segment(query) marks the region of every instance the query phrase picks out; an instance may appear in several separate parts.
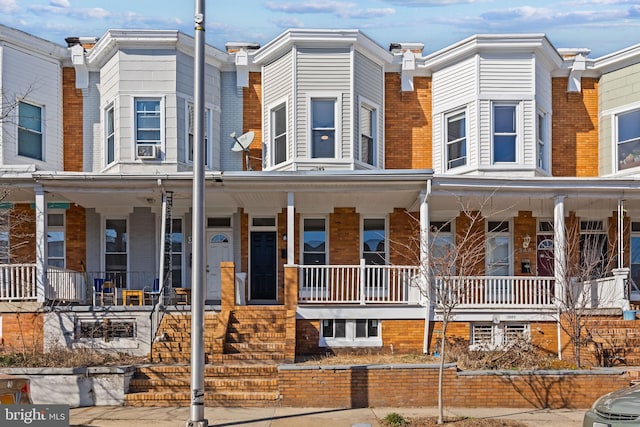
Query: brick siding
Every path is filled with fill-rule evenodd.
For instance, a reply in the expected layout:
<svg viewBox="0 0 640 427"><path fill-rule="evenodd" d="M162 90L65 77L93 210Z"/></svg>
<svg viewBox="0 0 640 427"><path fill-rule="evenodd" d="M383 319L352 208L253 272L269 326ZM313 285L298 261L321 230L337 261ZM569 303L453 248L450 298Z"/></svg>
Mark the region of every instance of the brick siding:
<svg viewBox="0 0 640 427"><path fill-rule="evenodd" d="M62 93L64 109L63 120L64 160L64 171L83 171L83 101L82 90L75 88L75 70L72 68L63 68L63 88Z"/></svg>
<svg viewBox="0 0 640 427"><path fill-rule="evenodd" d="M21 313L0 313L1 325L0 337L2 337L2 348L7 351L30 352L40 352L44 351L43 328L44 317L42 313Z"/></svg>
<svg viewBox="0 0 640 427"><path fill-rule="evenodd" d="M262 170L262 74L254 71L249 74L249 86L243 89L243 133L250 131L255 132L255 137L250 146L249 154L250 156L250 164L254 171L258 171ZM244 168L246 171L246 164Z"/></svg>

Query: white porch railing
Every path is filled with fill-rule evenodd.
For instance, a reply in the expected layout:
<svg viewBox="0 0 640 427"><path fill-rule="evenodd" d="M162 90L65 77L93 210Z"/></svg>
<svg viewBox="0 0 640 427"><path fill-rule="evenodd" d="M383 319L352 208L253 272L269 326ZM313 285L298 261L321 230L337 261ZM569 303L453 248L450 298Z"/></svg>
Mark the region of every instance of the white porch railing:
<svg viewBox="0 0 640 427"><path fill-rule="evenodd" d="M0 301L36 300L37 295L36 280L36 268L35 264L4 264L0 266Z"/></svg>
<svg viewBox="0 0 640 427"><path fill-rule="evenodd" d="M408 266L365 265L363 261L360 265L300 265L300 275L299 302L304 303L347 303L370 304L403 304L418 303L420 299L420 292L418 286L418 267Z"/></svg>
<svg viewBox="0 0 640 427"><path fill-rule="evenodd" d="M45 287L45 296L47 300L83 303L87 301L87 286L85 273L54 267L47 267L47 284Z"/></svg>
<svg viewBox="0 0 640 427"><path fill-rule="evenodd" d="M459 277L436 277L435 282L435 303L440 306L443 302L450 305L452 301L457 307L477 307L516 306L521 307L550 306L554 304L554 293L555 279L551 277L497 276L473 276Z"/></svg>

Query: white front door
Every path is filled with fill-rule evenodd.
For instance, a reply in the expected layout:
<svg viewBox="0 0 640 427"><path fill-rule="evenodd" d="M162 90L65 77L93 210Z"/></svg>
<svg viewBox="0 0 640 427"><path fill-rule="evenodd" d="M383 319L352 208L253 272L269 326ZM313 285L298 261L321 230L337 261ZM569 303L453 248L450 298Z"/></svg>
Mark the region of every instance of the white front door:
<svg viewBox="0 0 640 427"><path fill-rule="evenodd" d="M220 262L233 261L233 245L232 234L230 230L219 231L211 230L207 230L207 266L206 270L207 278L207 287L206 300L221 300L221 277Z"/></svg>

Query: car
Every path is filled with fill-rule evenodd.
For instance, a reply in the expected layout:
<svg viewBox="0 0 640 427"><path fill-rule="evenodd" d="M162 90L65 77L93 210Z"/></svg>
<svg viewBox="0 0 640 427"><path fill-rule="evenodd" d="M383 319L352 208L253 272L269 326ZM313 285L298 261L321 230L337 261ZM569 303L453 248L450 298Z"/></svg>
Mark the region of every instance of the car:
<svg viewBox="0 0 640 427"><path fill-rule="evenodd" d="M4 374L0 373L0 404L33 404L30 392L30 379L26 377Z"/></svg>
<svg viewBox="0 0 640 427"><path fill-rule="evenodd" d="M594 403L591 409L585 415L583 421L583 427L640 427L640 384L639 384L603 395Z"/></svg>

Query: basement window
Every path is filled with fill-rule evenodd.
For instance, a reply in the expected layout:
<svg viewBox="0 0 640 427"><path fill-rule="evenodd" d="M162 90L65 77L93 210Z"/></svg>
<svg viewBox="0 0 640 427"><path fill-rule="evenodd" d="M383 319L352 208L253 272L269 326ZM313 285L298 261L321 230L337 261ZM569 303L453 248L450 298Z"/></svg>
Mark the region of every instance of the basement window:
<svg viewBox="0 0 640 427"><path fill-rule="evenodd" d="M98 321L92 320L88 321L82 320L78 321L76 329L76 340L81 339L102 339L107 342L114 339L123 338L135 338L137 334L137 329L135 320L131 319L109 319L107 318L102 321Z"/></svg>
<svg viewBox="0 0 640 427"><path fill-rule="evenodd" d="M471 350L485 351L498 350L505 350L523 340L529 341L530 337L530 329L529 324L521 323L472 323L470 346Z"/></svg>
<svg viewBox="0 0 640 427"><path fill-rule="evenodd" d="M381 330L381 322L376 319L322 319L319 347L382 347Z"/></svg>

